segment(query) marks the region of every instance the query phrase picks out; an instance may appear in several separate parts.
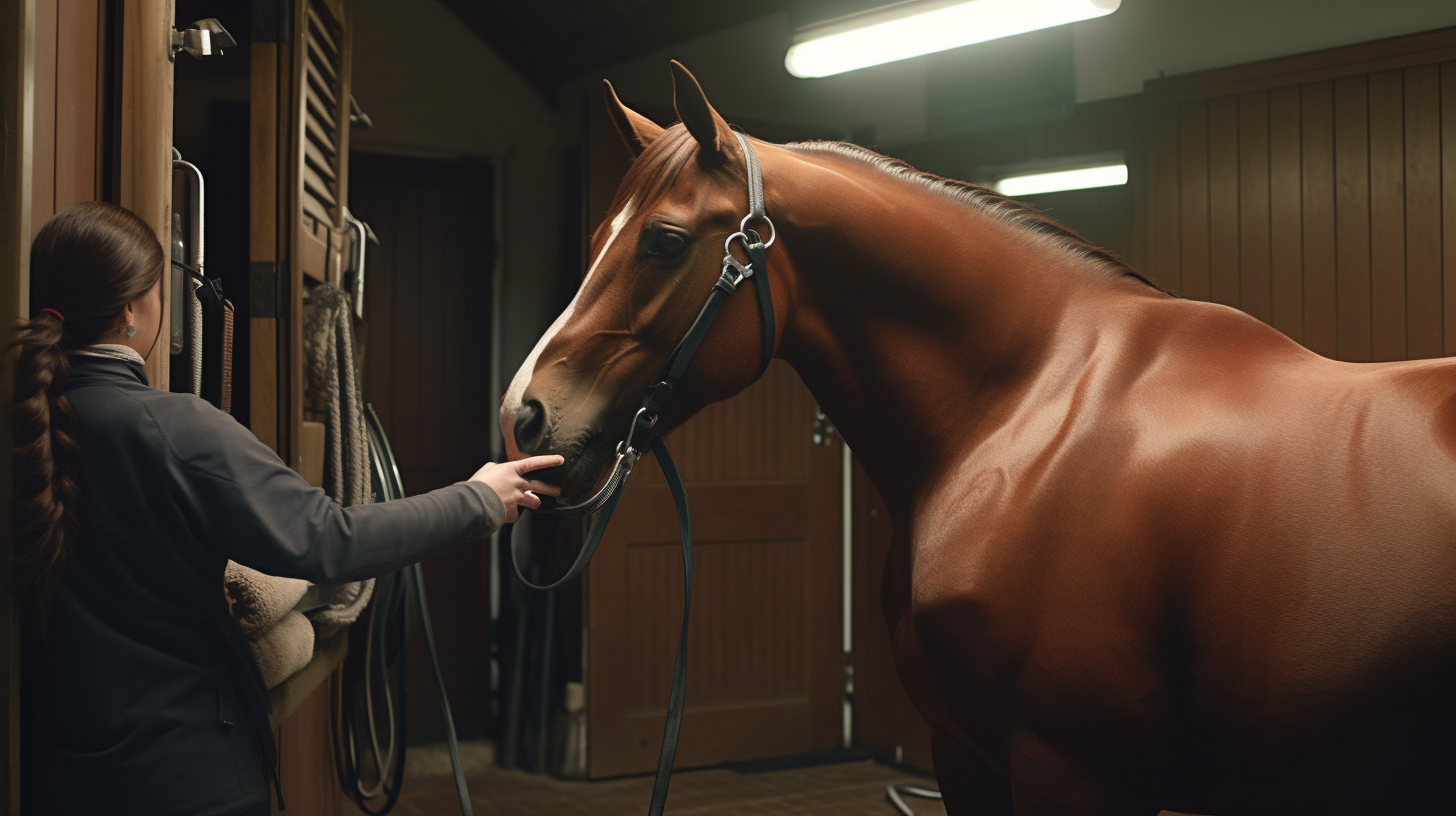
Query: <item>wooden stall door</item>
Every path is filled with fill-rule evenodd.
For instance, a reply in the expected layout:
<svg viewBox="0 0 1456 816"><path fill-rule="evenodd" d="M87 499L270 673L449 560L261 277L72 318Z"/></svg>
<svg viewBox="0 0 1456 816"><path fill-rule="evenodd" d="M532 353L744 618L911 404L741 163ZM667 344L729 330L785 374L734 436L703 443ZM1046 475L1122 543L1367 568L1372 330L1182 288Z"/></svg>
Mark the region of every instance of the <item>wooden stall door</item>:
<svg viewBox="0 0 1456 816"><path fill-rule="evenodd" d="M1322 355L1355 362L1400 360L1456 354L1456 60L1456 27L1441 30L1148 83L1146 95L1147 128L1146 215L1148 273L1160 283L1188 297L1216 301L1247 311Z"/></svg>
<svg viewBox="0 0 1456 816"><path fill-rule="evenodd" d="M349 237L342 214L348 202L348 168L351 53L348 16L341 0L282 0L255 4L251 86L250 271L250 418L252 430L297 470L304 454L300 440L304 411L302 344L302 301L311 286L326 282L340 284Z"/></svg>
<svg viewBox="0 0 1456 816"><path fill-rule="evenodd" d="M342 0L281 0L253 3L250 91L249 266L249 418L251 430L296 470L305 471L304 462L323 460L323 433L304 434L303 300L310 285L341 281L345 241L343 209L346 205L351 53L349 19ZM327 682L312 691L276 730L282 792L291 811L322 816L342 813L344 801L329 758L329 686Z"/></svg>
<svg viewBox="0 0 1456 816"><path fill-rule="evenodd" d="M367 256L364 299L369 338L363 366L364 400L374 406L398 460L407 493L414 496L467 478L490 458L497 427L478 418L491 412L487 350L492 316L490 261L495 255L493 234L482 226L494 223L494 171L489 162L444 160L354 153L351 174L351 212L371 225L381 242ZM463 737L482 734L489 720L490 648L489 547L473 542L423 563L442 671L457 727ZM445 728L422 638L415 638L409 671L408 735L415 742L445 739Z"/></svg>
<svg viewBox="0 0 1456 816"><path fill-rule="evenodd" d="M687 701L676 764L687 767L829 750L840 746L844 666L841 648L840 459L839 443L821 448L810 441L815 402L791 368L776 360L760 382L732 400L711 406L665 439L683 476L693 511L695 581L689 642ZM644 459L623 497L589 572L587 587L589 767L592 777L649 772L656 766L679 631L683 594L679 529L669 491L656 464Z"/></svg>
<svg viewBox="0 0 1456 816"><path fill-rule="evenodd" d="M816 403L790 367L776 360L759 382L734 399L710 407L665 439L685 482L692 509L695 535L695 578L687 671L687 702L676 760L681 768L834 749L840 747L844 660L841 644L840 441L823 448L811 442ZM656 768L681 618L683 591L678 525L670 495L654 459L643 457L586 576L586 683L588 691L588 772L593 777L646 773ZM588 104L587 226L594 229L627 165L626 153L596 96Z"/></svg>

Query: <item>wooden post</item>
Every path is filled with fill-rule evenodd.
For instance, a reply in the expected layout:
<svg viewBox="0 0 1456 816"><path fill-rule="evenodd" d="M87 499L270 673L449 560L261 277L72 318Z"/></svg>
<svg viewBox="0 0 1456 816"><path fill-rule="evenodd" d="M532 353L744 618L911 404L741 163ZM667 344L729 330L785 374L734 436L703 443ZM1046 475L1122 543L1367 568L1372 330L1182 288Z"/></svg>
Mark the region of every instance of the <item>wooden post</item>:
<svg viewBox="0 0 1456 816"><path fill-rule="evenodd" d="M33 131L34 45L35 0L6 0L0 3L0 323L6 330L28 307L27 261L30 238L32 179L30 169ZM0 722L5 737L0 742L0 758L7 770L0 778L0 814L19 814L19 723L17 630L12 596L8 592L0 603L0 697L4 702ZM5 532L0 537L0 586L10 585L11 539L9 533L9 505L12 492L9 445L0 445L0 518L6 519ZM0 375L0 404L8 404L12 396L13 379ZM0 438L11 439L7 411L0 415Z"/></svg>
<svg viewBox="0 0 1456 816"><path fill-rule="evenodd" d="M120 97L115 120L116 141L117 203L133 211L153 227L163 248L170 247L172 170L173 66L170 56L170 32L173 26L174 4L173 0L123 0L121 7L120 72ZM148 359L146 369L152 386L167 389L169 382L169 356L164 343ZM170 337L169 310L163 310L160 337ZM163 291L170 291L171 266L163 271Z"/></svg>

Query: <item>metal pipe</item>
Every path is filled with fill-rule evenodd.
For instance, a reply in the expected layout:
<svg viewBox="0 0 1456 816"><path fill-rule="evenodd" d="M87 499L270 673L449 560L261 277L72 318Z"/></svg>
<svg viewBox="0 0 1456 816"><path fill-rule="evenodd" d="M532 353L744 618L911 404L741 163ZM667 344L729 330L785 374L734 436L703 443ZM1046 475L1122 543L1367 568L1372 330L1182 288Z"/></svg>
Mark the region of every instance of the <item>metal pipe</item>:
<svg viewBox="0 0 1456 816"><path fill-rule="evenodd" d="M172 147L173 168L188 174L195 182L188 200L189 225L193 232L188 245L191 254L190 263L200 274L205 275L204 256L205 185L202 173L195 165L182 159L180 151ZM203 357L202 306L196 292L198 283L189 281L183 287L187 302L187 313L188 354L191 371L191 390L194 395L201 396L202 388L202 363Z"/></svg>
<svg viewBox="0 0 1456 816"><path fill-rule="evenodd" d="M369 236L367 225L351 213L346 205L343 209L344 220L349 224L355 235L355 248L353 264L355 274L353 298L356 317L361 320L365 319L363 301L365 266L367 253L366 242Z"/></svg>

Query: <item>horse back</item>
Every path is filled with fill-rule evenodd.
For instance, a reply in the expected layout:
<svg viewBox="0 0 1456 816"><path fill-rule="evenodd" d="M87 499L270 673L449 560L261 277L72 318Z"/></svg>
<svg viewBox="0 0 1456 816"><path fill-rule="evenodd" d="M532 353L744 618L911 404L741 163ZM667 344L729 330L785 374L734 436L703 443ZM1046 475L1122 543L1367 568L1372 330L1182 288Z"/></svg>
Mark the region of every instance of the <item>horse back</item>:
<svg viewBox="0 0 1456 816"><path fill-rule="evenodd" d="M1005 432L988 438L935 492L934 514L923 507L912 529L911 588L899 615L889 608L908 682L934 683L923 706L972 743L1001 745L990 752L993 764L1008 763L1006 729L1028 728L1113 776L1138 767L1189 791L1216 790L1236 798L1241 785L1272 800L1299 780L1397 778L1432 758L1451 754L1456 642L1456 360L1357 365L1324 360L1238 312L1192 304L1192 313L1129 328L1125 336L1104 342L1070 388L1012 415ZM977 692L957 699L946 684ZM998 714L980 712L988 701L1000 701Z"/></svg>

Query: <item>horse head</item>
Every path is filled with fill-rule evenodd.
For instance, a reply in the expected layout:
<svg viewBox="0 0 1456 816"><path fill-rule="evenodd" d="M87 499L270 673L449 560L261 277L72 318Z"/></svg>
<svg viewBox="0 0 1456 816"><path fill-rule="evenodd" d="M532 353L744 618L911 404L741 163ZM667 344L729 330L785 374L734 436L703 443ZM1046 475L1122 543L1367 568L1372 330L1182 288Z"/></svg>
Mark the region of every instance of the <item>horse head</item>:
<svg viewBox="0 0 1456 816"><path fill-rule="evenodd" d="M500 424L511 458L550 452L565 456L565 465L547 477L563 486L562 504L582 500L602 478L655 376L694 320L721 273L726 239L739 230L747 209L747 161L736 134L708 102L699 84L685 68L673 61L674 105L681 122L665 129L623 105L608 82L603 84L607 108L634 158L601 225L590 239L591 265L575 297L540 340L513 379L501 405ZM750 294L728 299L654 429L663 434L705 406L738 393L754 380L760 358L760 319ZM780 283L775 299L786 296Z"/></svg>

